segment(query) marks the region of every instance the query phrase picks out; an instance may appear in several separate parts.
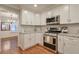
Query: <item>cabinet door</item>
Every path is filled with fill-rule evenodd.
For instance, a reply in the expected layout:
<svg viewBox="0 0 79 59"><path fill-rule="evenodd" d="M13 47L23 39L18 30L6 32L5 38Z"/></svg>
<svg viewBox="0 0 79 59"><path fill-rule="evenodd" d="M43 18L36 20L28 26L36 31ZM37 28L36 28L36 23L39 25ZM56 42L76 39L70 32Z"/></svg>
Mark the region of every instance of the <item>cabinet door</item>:
<svg viewBox="0 0 79 59"><path fill-rule="evenodd" d="M41 33L36 33L36 43L42 45L43 45L43 34Z"/></svg>
<svg viewBox="0 0 79 59"><path fill-rule="evenodd" d="M32 23L32 18L33 20L32 16L32 12L27 11L23 10L21 12L21 24L24 25L31 25Z"/></svg>
<svg viewBox="0 0 79 59"><path fill-rule="evenodd" d="M47 14L46 13L42 13L41 16L41 25L46 25L46 18Z"/></svg>
<svg viewBox="0 0 79 59"><path fill-rule="evenodd" d="M60 8L58 7L52 10L52 16L51 14L52 17L60 15Z"/></svg>
<svg viewBox="0 0 79 59"><path fill-rule="evenodd" d="M64 5L60 7L60 24L66 24L70 23L69 14L69 5Z"/></svg>
<svg viewBox="0 0 79 59"><path fill-rule="evenodd" d="M42 45L43 45L43 33L39 33L38 36L39 34L39 44Z"/></svg>
<svg viewBox="0 0 79 59"><path fill-rule="evenodd" d="M70 37L66 37L68 38L64 39L65 44L64 49L64 53L66 53L69 54L67 53L71 54L75 54L79 53L79 38Z"/></svg>
<svg viewBox="0 0 79 59"><path fill-rule="evenodd" d="M64 38L63 40L64 37L62 36L58 36L58 52L60 53L64 53L64 40L63 42Z"/></svg>
<svg viewBox="0 0 79 59"><path fill-rule="evenodd" d="M27 25L32 25L32 20L33 18L32 19L32 15L33 17L32 12L28 12L27 19L26 19L28 23Z"/></svg>
<svg viewBox="0 0 79 59"><path fill-rule="evenodd" d="M25 34L24 37L24 49L26 49L30 47L31 47L31 39L30 34Z"/></svg>
<svg viewBox="0 0 79 59"><path fill-rule="evenodd" d="M33 13L31 13L31 18L30 16L31 20L31 25L35 25L35 14Z"/></svg>
<svg viewBox="0 0 79 59"><path fill-rule="evenodd" d="M40 22L41 24L40 15L39 14L35 14L35 18L34 19L35 25L41 25Z"/></svg>
<svg viewBox="0 0 79 59"><path fill-rule="evenodd" d="M29 14L25 13L22 9L21 13L20 18L21 16L21 24L23 25L27 25L28 23L27 19L28 15Z"/></svg>
<svg viewBox="0 0 79 59"><path fill-rule="evenodd" d="M79 23L79 5L77 4L71 4L70 7L70 13L71 23Z"/></svg>
<svg viewBox="0 0 79 59"><path fill-rule="evenodd" d="M52 11L48 11L46 16L47 18L51 18L52 16Z"/></svg>
<svg viewBox="0 0 79 59"><path fill-rule="evenodd" d="M34 46L36 44L35 40L36 42L35 33L31 33L30 38L31 36L31 42L30 40L31 44L30 42L31 46Z"/></svg>
<svg viewBox="0 0 79 59"><path fill-rule="evenodd" d="M18 43L18 45L22 48L24 48L24 35L22 34L20 34L18 40L19 38Z"/></svg>

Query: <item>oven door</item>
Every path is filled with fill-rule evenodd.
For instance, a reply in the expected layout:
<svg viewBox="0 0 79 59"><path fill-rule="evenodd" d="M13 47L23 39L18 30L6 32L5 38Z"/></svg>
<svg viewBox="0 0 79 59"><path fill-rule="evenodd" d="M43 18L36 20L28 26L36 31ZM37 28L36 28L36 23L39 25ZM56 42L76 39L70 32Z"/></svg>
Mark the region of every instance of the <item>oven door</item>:
<svg viewBox="0 0 79 59"><path fill-rule="evenodd" d="M47 44L52 44L52 45L56 44L56 37L50 36L45 36L44 42L49 43Z"/></svg>
<svg viewBox="0 0 79 59"><path fill-rule="evenodd" d="M44 46L45 46L56 51L56 42L57 38L53 36L51 36L45 35L44 40Z"/></svg>

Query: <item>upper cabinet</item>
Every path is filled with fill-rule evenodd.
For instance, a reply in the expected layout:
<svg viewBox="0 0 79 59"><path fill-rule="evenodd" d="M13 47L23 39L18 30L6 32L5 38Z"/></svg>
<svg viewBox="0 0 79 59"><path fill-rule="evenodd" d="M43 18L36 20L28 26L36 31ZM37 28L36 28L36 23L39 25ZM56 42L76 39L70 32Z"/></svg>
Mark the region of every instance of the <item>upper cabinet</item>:
<svg viewBox="0 0 79 59"><path fill-rule="evenodd" d="M77 4L71 4L70 6L69 4L70 10L70 15L71 23L79 23L79 5Z"/></svg>
<svg viewBox="0 0 79 59"><path fill-rule="evenodd" d="M21 17L20 15L21 19L20 20L22 21L20 21L22 25L31 25L32 23L33 17L33 13L25 10L21 10L21 15L20 13Z"/></svg>
<svg viewBox="0 0 79 59"><path fill-rule="evenodd" d="M64 5L59 8L57 9L59 9L60 19L60 24L68 24L70 22L69 15L69 5Z"/></svg>
<svg viewBox="0 0 79 59"><path fill-rule="evenodd" d="M41 25L46 25L46 23L47 13L42 13L41 16Z"/></svg>
<svg viewBox="0 0 79 59"><path fill-rule="evenodd" d="M53 9L52 8L52 12L51 16L54 17L52 16L56 16L60 15L60 9L61 8L57 7Z"/></svg>
<svg viewBox="0 0 79 59"><path fill-rule="evenodd" d="M79 15L78 17L79 13L79 5L72 4L70 5L66 4L68 5L62 5L58 7L52 9L52 10L45 12L37 14L29 11L23 10L21 10L21 14L20 18L21 16L21 21L20 21L22 25L46 25L46 18L55 17L53 16L58 16L59 14L60 18L60 24L68 24L79 23Z"/></svg>
<svg viewBox="0 0 79 59"><path fill-rule="evenodd" d="M35 14L34 21L33 19L34 25L41 25L40 14Z"/></svg>
<svg viewBox="0 0 79 59"><path fill-rule="evenodd" d="M47 12L46 11L46 16L47 18L51 18L52 16L52 10L51 10Z"/></svg>
<svg viewBox="0 0 79 59"><path fill-rule="evenodd" d="M23 10L21 10L20 17L21 17L21 21L20 21L22 25L46 25L46 18L45 14L43 15L35 13L29 11Z"/></svg>
<svg viewBox="0 0 79 59"><path fill-rule="evenodd" d="M78 17L79 13L79 5L72 4L74 5L70 4L72 5L64 5L60 7L60 24L68 24L79 23L79 15Z"/></svg>

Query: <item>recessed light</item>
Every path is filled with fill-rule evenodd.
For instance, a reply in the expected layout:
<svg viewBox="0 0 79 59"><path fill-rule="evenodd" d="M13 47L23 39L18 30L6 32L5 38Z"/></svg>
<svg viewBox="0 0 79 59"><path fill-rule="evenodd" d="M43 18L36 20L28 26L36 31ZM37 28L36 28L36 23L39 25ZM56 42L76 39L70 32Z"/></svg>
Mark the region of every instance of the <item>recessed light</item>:
<svg viewBox="0 0 79 59"><path fill-rule="evenodd" d="M34 7L37 7L39 5L35 4L34 3Z"/></svg>
<svg viewBox="0 0 79 59"><path fill-rule="evenodd" d="M39 16L39 14L36 14L36 16Z"/></svg>
<svg viewBox="0 0 79 59"><path fill-rule="evenodd" d="M28 11L26 10L24 10L24 13L28 13Z"/></svg>

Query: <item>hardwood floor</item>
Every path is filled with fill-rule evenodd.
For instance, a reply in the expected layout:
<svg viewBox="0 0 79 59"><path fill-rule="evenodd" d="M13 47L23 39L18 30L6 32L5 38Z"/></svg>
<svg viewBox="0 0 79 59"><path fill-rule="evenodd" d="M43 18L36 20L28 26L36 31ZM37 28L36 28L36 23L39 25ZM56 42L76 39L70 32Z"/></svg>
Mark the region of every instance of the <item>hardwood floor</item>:
<svg viewBox="0 0 79 59"><path fill-rule="evenodd" d="M43 46L37 44L37 45L34 46L25 50L19 49L21 48L14 49L10 49L6 51L2 51L1 55L2 54L54 54L56 53L52 50L50 50L50 49Z"/></svg>
<svg viewBox="0 0 79 59"><path fill-rule="evenodd" d="M47 49L42 46L38 45L36 45L32 47L23 51L24 50L19 49L18 52L20 54L53 54L55 53Z"/></svg>

